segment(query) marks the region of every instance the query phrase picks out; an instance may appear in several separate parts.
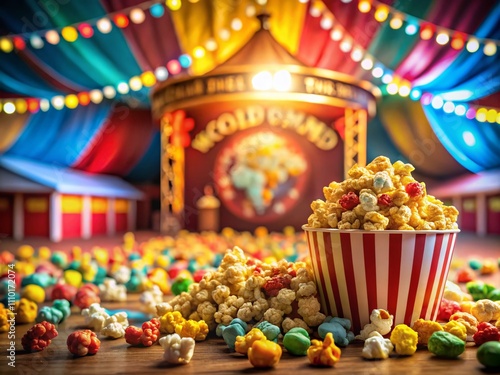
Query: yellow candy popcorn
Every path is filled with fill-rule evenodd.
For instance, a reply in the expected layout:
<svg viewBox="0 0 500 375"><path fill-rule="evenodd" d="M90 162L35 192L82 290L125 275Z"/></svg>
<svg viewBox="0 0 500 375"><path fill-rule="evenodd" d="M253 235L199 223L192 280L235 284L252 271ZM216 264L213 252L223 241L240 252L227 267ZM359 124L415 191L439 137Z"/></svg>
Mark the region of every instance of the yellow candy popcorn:
<svg viewBox="0 0 500 375"><path fill-rule="evenodd" d="M418 333L406 325L404 324L398 324L393 330L390 337L390 342L394 345L396 353L400 355L412 355L416 352L417 348L418 340Z"/></svg>
<svg viewBox="0 0 500 375"><path fill-rule="evenodd" d="M257 328L253 328L244 336L237 336L235 343L235 351L241 354L247 354L249 349L255 341L262 340L267 341L267 339L263 332Z"/></svg>
<svg viewBox="0 0 500 375"><path fill-rule="evenodd" d="M316 340L311 340L311 346L308 348L307 353L308 358L311 364L317 366L324 366L333 367L340 359L341 354L341 350L335 344L332 332L328 332L325 337L324 341Z"/></svg>
<svg viewBox="0 0 500 375"><path fill-rule="evenodd" d="M248 350L248 357L251 364L255 367L261 368L262 367L272 367L279 363L282 354L282 350L280 345L272 341L266 340L258 340L253 342L252 346Z"/></svg>

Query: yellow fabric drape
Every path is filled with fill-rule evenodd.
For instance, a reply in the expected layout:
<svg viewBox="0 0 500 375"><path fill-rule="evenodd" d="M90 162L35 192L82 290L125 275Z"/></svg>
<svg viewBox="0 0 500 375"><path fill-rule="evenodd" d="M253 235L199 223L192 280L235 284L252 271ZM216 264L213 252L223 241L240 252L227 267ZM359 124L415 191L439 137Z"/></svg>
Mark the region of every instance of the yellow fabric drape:
<svg viewBox="0 0 500 375"><path fill-rule="evenodd" d="M386 96L379 104L378 112L384 127L397 148L399 149L416 168L419 172L439 177L445 170L447 174L462 173L464 168L448 153L434 133L421 106L420 102L397 96Z"/></svg>
<svg viewBox="0 0 500 375"><path fill-rule="evenodd" d="M6 114L2 112L0 115L0 154L4 152L10 148L12 144L16 141L23 130L30 114L29 113L21 114Z"/></svg>
<svg viewBox="0 0 500 375"><path fill-rule="evenodd" d="M212 37L216 42L218 47L214 52L206 51L204 58L194 57L191 72L195 75L202 75L228 59L244 45L259 28L259 22L255 16L247 17L247 6L254 6L257 14L263 11L271 14L270 23L271 32L278 42L282 44L292 55L297 51L304 19L308 5L293 1L271 0L264 6L260 6L251 0L214 0L212 1L200 1L196 3L183 2L182 6L179 10L172 12L172 18L182 50L186 53L192 54L194 49L199 46L204 47L206 42ZM239 18L242 22L241 30L236 31L231 28L231 21L235 18ZM220 30L225 28L230 31L230 37L227 41L220 38Z"/></svg>

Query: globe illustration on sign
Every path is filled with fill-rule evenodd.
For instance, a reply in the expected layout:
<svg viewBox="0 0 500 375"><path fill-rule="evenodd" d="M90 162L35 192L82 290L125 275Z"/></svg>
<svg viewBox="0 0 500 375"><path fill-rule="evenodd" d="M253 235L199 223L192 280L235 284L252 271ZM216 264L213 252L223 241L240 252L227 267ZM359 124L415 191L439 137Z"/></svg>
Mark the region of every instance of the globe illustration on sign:
<svg viewBox="0 0 500 375"><path fill-rule="evenodd" d="M271 218L283 215L293 207L298 199L305 183L305 173L308 168L306 160L299 146L291 139L271 131L256 131L230 140L220 152L216 160L215 172L216 186L221 200L233 214L248 219L256 219Z"/></svg>

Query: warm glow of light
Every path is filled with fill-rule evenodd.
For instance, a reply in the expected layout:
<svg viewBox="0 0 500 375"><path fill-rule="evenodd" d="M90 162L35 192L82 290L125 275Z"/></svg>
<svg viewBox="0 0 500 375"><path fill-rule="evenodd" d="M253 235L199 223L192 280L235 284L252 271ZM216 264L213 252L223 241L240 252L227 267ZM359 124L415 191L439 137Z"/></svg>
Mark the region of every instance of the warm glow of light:
<svg viewBox="0 0 500 375"><path fill-rule="evenodd" d="M422 94L420 90L418 89L412 89L410 93L410 97L412 100L416 100L420 99L420 98Z"/></svg>
<svg viewBox="0 0 500 375"><path fill-rule="evenodd" d="M231 35L230 31L226 28L223 28L219 30L219 36L221 40L226 41L230 39Z"/></svg>
<svg viewBox="0 0 500 375"><path fill-rule="evenodd" d="M89 103L90 105L90 97L89 93L85 92L81 92L77 94L78 100L80 105L85 106L87 106Z"/></svg>
<svg viewBox="0 0 500 375"><path fill-rule="evenodd" d="M392 82L393 83L388 84L386 89L387 89L388 94L393 95L395 95L398 91L398 85L396 83Z"/></svg>
<svg viewBox="0 0 500 375"><path fill-rule="evenodd" d="M448 43L450 39L449 36L446 32L441 32L436 35L436 42L441 45L444 45Z"/></svg>
<svg viewBox="0 0 500 375"><path fill-rule="evenodd" d="M256 12L256 8L253 4L249 4L245 9L245 15L250 18L254 16L255 16Z"/></svg>
<svg viewBox="0 0 500 375"><path fill-rule="evenodd" d="M454 112L455 106L455 104L454 103L450 101L446 101L443 106L443 110L444 112L449 114Z"/></svg>
<svg viewBox="0 0 500 375"><path fill-rule="evenodd" d="M8 38L1 38L0 41L0 50L1 50L6 53L8 53L12 51L14 47L12 41Z"/></svg>
<svg viewBox="0 0 500 375"><path fill-rule="evenodd" d="M165 3L167 7L173 11L179 10L181 8L182 4L181 0L166 0Z"/></svg>
<svg viewBox="0 0 500 375"><path fill-rule="evenodd" d="M324 30L328 30L332 28L333 26L333 18L331 14L327 13L328 14L324 14L320 22L320 27Z"/></svg>
<svg viewBox="0 0 500 375"><path fill-rule="evenodd" d="M15 103L9 102L5 102L3 106L3 111L7 114L11 114L15 112L16 108L14 104Z"/></svg>
<svg viewBox="0 0 500 375"><path fill-rule="evenodd" d="M28 99L27 102L28 110L30 113L34 113L38 112L40 108L39 109L39 104L38 100L34 99Z"/></svg>
<svg viewBox="0 0 500 375"><path fill-rule="evenodd" d="M205 47L207 51L215 51L218 47L216 40L213 38L209 38L205 43Z"/></svg>
<svg viewBox="0 0 500 375"><path fill-rule="evenodd" d="M78 106L79 102L77 95L73 94L70 94L65 97L64 101L67 108L72 109L76 108Z"/></svg>
<svg viewBox="0 0 500 375"><path fill-rule="evenodd" d="M401 28L403 24L403 21L401 17L399 16L395 16L390 20L389 25L392 29L396 30Z"/></svg>
<svg viewBox="0 0 500 375"><path fill-rule="evenodd" d="M78 37L78 33L76 29L74 27L70 26L66 26L61 30L61 34L63 38L64 39L68 42L72 42L76 41Z"/></svg>
<svg viewBox="0 0 500 375"><path fill-rule="evenodd" d="M20 37L17 36L13 38L13 43L16 49L19 50L24 50L26 46L25 40Z"/></svg>
<svg viewBox="0 0 500 375"><path fill-rule="evenodd" d="M362 50L358 48L354 48L352 51L350 56L353 61L357 62L361 61L361 60L363 56L363 52Z"/></svg>
<svg viewBox="0 0 500 375"><path fill-rule="evenodd" d="M252 78L252 85L255 90L268 90L272 88L273 84L273 77L271 73L267 71L263 71L258 73Z"/></svg>
<svg viewBox="0 0 500 375"><path fill-rule="evenodd" d="M352 40L351 42L350 38L346 38L340 43L339 47L342 52L346 53L350 51L352 47Z"/></svg>
<svg viewBox="0 0 500 375"><path fill-rule="evenodd" d="M374 18L379 22L383 22L388 18L389 10L388 6L381 4L382 5L378 5L374 14Z"/></svg>
<svg viewBox="0 0 500 375"><path fill-rule="evenodd" d="M494 109L489 109L486 115L486 121L490 122L488 123L492 123L496 122L497 115L497 111Z"/></svg>
<svg viewBox="0 0 500 375"><path fill-rule="evenodd" d="M333 41L338 41L342 39L343 35L343 31L342 28L338 25L331 30L330 37Z"/></svg>
<svg viewBox="0 0 500 375"><path fill-rule="evenodd" d="M103 98L103 92L97 89L94 89L89 92L90 99L94 104L98 104L102 102Z"/></svg>
<svg viewBox="0 0 500 375"><path fill-rule="evenodd" d="M112 86L106 86L102 89L103 95L104 97L108 99L112 99L116 97L116 91L114 87Z"/></svg>
<svg viewBox="0 0 500 375"><path fill-rule="evenodd" d="M156 68L154 73L158 81L163 81L167 79L169 75L168 71L166 67L161 66L161 67Z"/></svg>
<svg viewBox="0 0 500 375"><path fill-rule="evenodd" d="M410 92L411 92L411 88L409 84L403 84L405 85L401 85L398 90L398 94L403 97L405 97L409 96Z"/></svg>
<svg viewBox="0 0 500 375"><path fill-rule="evenodd" d="M233 18L231 22L231 29L235 31L240 31L242 29L243 25L241 19L237 18Z"/></svg>
<svg viewBox="0 0 500 375"><path fill-rule="evenodd" d="M28 106L26 100L22 99L17 99L15 102L16 112L20 114L22 114L26 112L28 108Z"/></svg>
<svg viewBox="0 0 500 375"><path fill-rule="evenodd" d="M126 82L122 82L117 85L117 89L118 93L122 94L123 95L129 93L130 88Z"/></svg>
<svg viewBox="0 0 500 375"><path fill-rule="evenodd" d="M324 3L320 0L316 0L312 2L312 3L309 10L311 16L316 18L321 16L323 12L324 8Z"/></svg>
<svg viewBox="0 0 500 375"><path fill-rule="evenodd" d="M459 116L461 116L465 115L466 111L466 107L464 106L465 105L459 104L455 106L455 108L454 113Z"/></svg>
<svg viewBox="0 0 500 375"><path fill-rule="evenodd" d="M497 46L494 42L490 41L484 45L483 52L486 56L492 56L496 54L497 50Z"/></svg>
<svg viewBox="0 0 500 375"><path fill-rule="evenodd" d="M366 58L361 61L361 66L364 70L368 70L372 69L374 64L372 59L370 58Z"/></svg>
<svg viewBox="0 0 500 375"><path fill-rule="evenodd" d="M170 60L166 65L169 72L169 73L174 75L180 73L182 69L181 65L180 64L177 60Z"/></svg>
<svg viewBox="0 0 500 375"><path fill-rule="evenodd" d="M135 76L129 79L129 86L131 90L136 91L140 91L138 90L142 89L142 82L140 78L141 77Z"/></svg>
<svg viewBox="0 0 500 375"><path fill-rule="evenodd" d="M444 105L444 101L441 96L435 96L432 98L431 105L434 109L440 109Z"/></svg>
<svg viewBox="0 0 500 375"><path fill-rule="evenodd" d="M156 82L156 78L153 72L149 71L145 71L147 72L143 72L140 76L142 82L145 87L149 87L153 86Z"/></svg>
<svg viewBox="0 0 500 375"><path fill-rule="evenodd" d="M425 25L425 26L421 28L420 34L420 38L423 40L428 40L432 38L434 34L434 32L433 27L429 25Z"/></svg>
<svg viewBox="0 0 500 375"><path fill-rule="evenodd" d="M382 77L382 79L381 79L384 84L388 84L393 81L393 76L389 73L385 73Z"/></svg>
<svg viewBox="0 0 500 375"><path fill-rule="evenodd" d="M47 112L50 108L50 103L48 99L41 99L40 102L40 110L43 112Z"/></svg>
<svg viewBox="0 0 500 375"><path fill-rule="evenodd" d="M474 108L470 108L466 111L466 115L465 115L467 119L474 119L476 116L476 110Z"/></svg>
<svg viewBox="0 0 500 375"><path fill-rule="evenodd" d="M46 41L51 44L54 45L58 44L60 41L60 37L58 33L54 30L50 30L46 32L45 37Z"/></svg>
<svg viewBox="0 0 500 375"><path fill-rule="evenodd" d="M192 53L194 57L199 59L200 58L204 57L206 52L204 48L200 46L198 46L193 49L193 53Z"/></svg>
<svg viewBox="0 0 500 375"><path fill-rule="evenodd" d="M280 91L288 91L291 87L292 78L290 74L287 70L281 70L274 73L273 80L273 86L275 90Z"/></svg>
<svg viewBox="0 0 500 375"><path fill-rule="evenodd" d="M145 21L146 16L143 10L139 8L136 8L132 10L129 15L131 21L136 24L140 24Z"/></svg>
<svg viewBox="0 0 500 375"><path fill-rule="evenodd" d="M451 43L451 47L456 50L461 50L464 46L465 44L464 39L460 34L456 34L452 39Z"/></svg>
<svg viewBox="0 0 500 375"><path fill-rule="evenodd" d="M192 62L192 61L191 57L187 54L182 54L178 59L180 64L182 68L188 68L191 66Z"/></svg>
<svg viewBox="0 0 500 375"><path fill-rule="evenodd" d="M373 67L372 73L371 71L373 77L378 78L382 77L384 73L384 71L382 67L378 66L374 68Z"/></svg>
<svg viewBox="0 0 500 375"><path fill-rule="evenodd" d="M37 35L32 35L30 38L30 43L33 48L38 49L43 48L44 44L44 43L41 37Z"/></svg>
<svg viewBox="0 0 500 375"><path fill-rule="evenodd" d="M51 100L52 107L53 107L58 110L61 110L64 106L65 102L64 101L64 97L60 95L58 96L54 96Z"/></svg>
<svg viewBox="0 0 500 375"><path fill-rule="evenodd" d="M87 23L82 23L77 27L81 36L85 38L89 38L93 36L94 35L94 31L91 25Z"/></svg>
<svg viewBox="0 0 500 375"><path fill-rule="evenodd" d="M427 105L431 104L433 98L432 94L428 93L423 93L421 97L421 102L423 105Z"/></svg>
<svg viewBox="0 0 500 375"><path fill-rule="evenodd" d="M466 48L468 52L472 53L476 52L479 48L479 44L478 40L474 38L470 38L466 45Z"/></svg>
<svg viewBox="0 0 500 375"><path fill-rule="evenodd" d="M112 25L109 19L107 18L102 18L98 20L96 24L97 28L101 33L106 34L112 31Z"/></svg>
<svg viewBox="0 0 500 375"><path fill-rule="evenodd" d="M371 9L371 5L370 1L366 0L360 0L358 4L358 10L362 13L368 13Z"/></svg>
<svg viewBox="0 0 500 375"><path fill-rule="evenodd" d="M117 27L122 28L124 28L128 26L129 25L129 21L128 17L124 14L116 14L113 18L113 20Z"/></svg>

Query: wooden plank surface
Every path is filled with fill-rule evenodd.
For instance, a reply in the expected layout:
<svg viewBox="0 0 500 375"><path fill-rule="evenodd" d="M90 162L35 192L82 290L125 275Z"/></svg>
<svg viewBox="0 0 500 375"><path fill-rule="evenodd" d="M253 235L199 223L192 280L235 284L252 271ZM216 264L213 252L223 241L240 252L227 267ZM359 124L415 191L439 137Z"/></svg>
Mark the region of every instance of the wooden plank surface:
<svg viewBox="0 0 500 375"><path fill-rule="evenodd" d="M408 357L399 357L395 355L386 360L366 360L361 357L362 343L354 343L342 349L342 357L334 368L318 368L310 366L307 357L295 357L284 351L279 364L273 369L254 369L245 356L230 351L224 341L214 335L201 342L197 342L194 355L190 363L186 365L176 366L169 365L162 360L163 350L158 344L148 347L132 347L126 343L125 339L111 339L101 338L101 347L97 355L76 358L67 350L66 341L69 334L75 330L87 328L78 308L73 307L72 316L58 327L59 334L45 351L34 353L27 353L22 349L21 338L32 325L26 324L16 326L16 345L15 368L8 366L7 351L9 343L6 333L0 334L0 346L2 353L0 361L0 374L39 374L144 374L148 373L169 374L248 374L262 372L268 372L274 374L323 374L327 373L344 374L430 374L434 373L467 374L485 374L484 368L476 359L476 347L470 342L464 354L455 360L438 359L425 349L419 349L415 355ZM103 303L102 306L111 309L124 309L139 311L138 295L131 295L127 303ZM132 321L133 325L140 326L142 322Z"/></svg>

